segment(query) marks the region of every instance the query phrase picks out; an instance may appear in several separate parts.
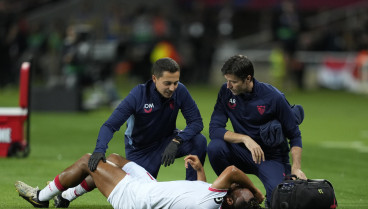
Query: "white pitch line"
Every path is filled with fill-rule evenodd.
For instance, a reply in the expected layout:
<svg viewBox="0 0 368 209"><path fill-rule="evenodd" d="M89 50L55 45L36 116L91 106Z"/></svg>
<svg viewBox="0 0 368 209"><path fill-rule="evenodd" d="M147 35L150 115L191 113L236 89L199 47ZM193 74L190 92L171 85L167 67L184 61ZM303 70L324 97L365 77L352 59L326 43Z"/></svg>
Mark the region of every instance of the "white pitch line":
<svg viewBox="0 0 368 209"><path fill-rule="evenodd" d="M321 146L327 148L331 148L348 149L353 149L363 153L368 153L368 146L367 146L361 141L325 141L321 143Z"/></svg>

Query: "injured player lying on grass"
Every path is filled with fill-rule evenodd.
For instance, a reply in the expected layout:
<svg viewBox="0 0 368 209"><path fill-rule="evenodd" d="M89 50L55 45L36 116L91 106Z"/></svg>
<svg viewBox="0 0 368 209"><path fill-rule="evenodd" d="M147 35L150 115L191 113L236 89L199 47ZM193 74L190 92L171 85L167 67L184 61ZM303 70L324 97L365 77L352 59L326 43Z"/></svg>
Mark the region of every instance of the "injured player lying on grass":
<svg viewBox="0 0 368 209"><path fill-rule="evenodd" d="M224 209L231 208L262 208L258 205L263 202L264 197L260 190L256 188L246 174L234 166L230 166L211 184L205 182L206 178L203 167L196 155L190 155L185 158L185 166L191 165L197 172L198 180L194 181L181 180L177 181L158 182L142 167L116 154L110 155L106 162L100 161L96 170L92 173L88 167L88 161L91 154L86 154L77 161L54 178L44 189L40 190L36 187L32 187L20 181L15 182L15 186L20 196L36 207L45 208L49 208L49 200L55 197L60 196L61 192L81 184L89 184L89 186L97 187L102 194L106 197L108 202L116 209L131 209L154 208L171 209L196 208L217 209L221 207ZM64 201L65 205L59 205L56 207L69 207L69 201Z"/></svg>

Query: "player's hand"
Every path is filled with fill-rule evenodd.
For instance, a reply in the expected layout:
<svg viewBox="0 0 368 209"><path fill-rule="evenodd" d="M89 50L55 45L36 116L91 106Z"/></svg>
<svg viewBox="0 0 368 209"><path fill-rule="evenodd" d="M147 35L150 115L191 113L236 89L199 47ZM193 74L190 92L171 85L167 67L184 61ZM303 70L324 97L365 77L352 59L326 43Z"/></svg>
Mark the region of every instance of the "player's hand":
<svg viewBox="0 0 368 209"><path fill-rule="evenodd" d="M253 139L248 136L247 137L244 141L245 146L247 147L250 152L251 152L253 161L257 164L259 164L264 161L265 161L264 153L262 149Z"/></svg>
<svg viewBox="0 0 368 209"><path fill-rule="evenodd" d="M175 141L171 141L166 148L163 153L161 161L161 165L164 165L165 167L170 165L173 164L176 157L176 156L180 143Z"/></svg>
<svg viewBox="0 0 368 209"><path fill-rule="evenodd" d="M292 168L292 174L297 176L297 178L307 180L307 178L303 171L300 169L296 169Z"/></svg>
<svg viewBox="0 0 368 209"><path fill-rule="evenodd" d="M104 153L94 152L90 157L89 161L88 162L88 167L92 172L95 171L100 160L101 160L106 163L105 153L104 155Z"/></svg>
<svg viewBox="0 0 368 209"><path fill-rule="evenodd" d="M185 162L185 168L188 168L188 162L191 165L193 169L197 171L202 169L203 167L198 157L199 156L193 155L189 155L184 158Z"/></svg>

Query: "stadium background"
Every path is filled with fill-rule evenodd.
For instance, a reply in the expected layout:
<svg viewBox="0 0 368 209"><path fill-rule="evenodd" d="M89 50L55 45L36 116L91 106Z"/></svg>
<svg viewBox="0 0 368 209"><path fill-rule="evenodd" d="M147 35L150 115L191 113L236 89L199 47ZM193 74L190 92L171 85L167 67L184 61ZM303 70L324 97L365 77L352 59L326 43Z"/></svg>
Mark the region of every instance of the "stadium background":
<svg viewBox="0 0 368 209"><path fill-rule="evenodd" d="M161 56L172 56L183 66L181 81L187 86L198 105L203 118L205 127L202 133L208 138L208 124L219 86L224 81L219 72L220 66L227 57L237 53L245 54L255 61L255 78L274 84L284 91L291 104L302 104L307 115L301 127L304 147L302 168L309 178L325 178L331 181L335 187L339 208L368 208L366 189L368 151L367 106L367 79L364 75L366 68L357 69L359 55L368 49L367 26L367 3L363 1L297 1L298 14L301 18L294 57L303 67L302 85L297 82L294 71L285 71L285 60L279 60L281 43L275 20L280 15L280 1L273 0L263 1L248 0L226 1L188 1L184 0L170 1L157 0L151 1L91 1L21 1L0 1L1 28L0 85L0 107L18 106L18 74L20 63L32 57L31 132L31 152L27 158L0 158L0 208L29 208L28 204L17 196L13 186L15 180L21 180L42 188L50 179L85 153L93 150L100 125L107 119L116 103L126 95L132 87L148 78L151 61ZM70 208L111 208L99 192L95 191L73 202ZM159 180L184 179L183 162L178 158L175 164L160 171ZM123 134L125 129L123 126L110 143L108 153L116 152L123 155ZM205 167L209 181L213 181L215 176L207 160ZM75 52L77 62L67 63L65 57L70 51ZM177 128L185 127L184 118L179 118ZM257 186L264 188L256 178L252 177ZM79 41L73 42L73 33Z"/></svg>

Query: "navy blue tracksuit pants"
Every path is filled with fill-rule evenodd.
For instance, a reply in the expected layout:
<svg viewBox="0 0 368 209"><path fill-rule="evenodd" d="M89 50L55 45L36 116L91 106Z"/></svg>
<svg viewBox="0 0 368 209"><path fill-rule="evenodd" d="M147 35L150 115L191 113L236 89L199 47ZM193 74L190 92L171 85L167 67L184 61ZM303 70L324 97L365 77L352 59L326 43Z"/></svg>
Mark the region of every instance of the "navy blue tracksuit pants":
<svg viewBox="0 0 368 209"><path fill-rule="evenodd" d="M156 141L156 142L144 148L140 148L134 147L128 144L125 148L125 153L127 159L136 163L146 169L153 177L157 178L158 173L161 165L161 161L162 155L167 146L178 133L174 133L173 135L164 139ZM198 134L189 140L183 141L179 147L176 158L179 158L189 154L197 155L203 166L205 159L206 155L207 141L204 135ZM197 180L197 172L189 165L188 169L186 169L186 180Z"/></svg>
<svg viewBox="0 0 368 209"><path fill-rule="evenodd" d="M283 181L285 175L290 174L291 170L290 162L284 163L282 159L266 160L260 164L255 164L252 158L251 152L242 144L238 144L228 143L222 139L212 139L207 148L208 152L208 156L212 167L217 175L220 175L223 170L228 166L233 165L240 169L247 174L254 174L260 179L264 186L266 190L266 195L268 203L270 203L273 189L280 183Z"/></svg>

